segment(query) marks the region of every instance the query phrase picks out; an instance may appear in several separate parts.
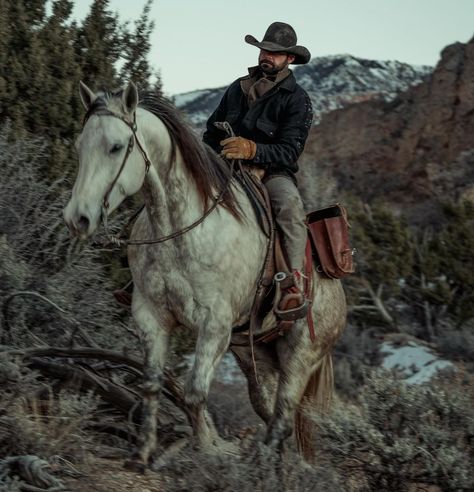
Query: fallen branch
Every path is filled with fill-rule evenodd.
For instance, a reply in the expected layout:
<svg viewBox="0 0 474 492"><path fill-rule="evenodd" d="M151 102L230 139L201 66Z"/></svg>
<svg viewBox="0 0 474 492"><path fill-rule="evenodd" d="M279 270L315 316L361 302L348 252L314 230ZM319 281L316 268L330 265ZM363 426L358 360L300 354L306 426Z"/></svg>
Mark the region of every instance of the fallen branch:
<svg viewBox="0 0 474 492"><path fill-rule="evenodd" d="M48 347L46 348L18 349L9 349L5 351L8 355L19 356L24 358L39 357L55 357L78 358L89 358L102 360L106 360L127 365L136 369L143 373L143 364L137 359L124 355L119 352L97 348L82 347L78 348L70 349L59 347Z"/></svg>
<svg viewBox="0 0 474 492"><path fill-rule="evenodd" d="M139 360L129 356L126 356L118 352L102 349L84 347L72 349L67 349L60 347L50 347L46 348L18 349L4 351L10 355L16 355L23 358L44 357L86 358L90 358L115 362L132 368L140 371L141 376L143 372L143 365ZM164 375L164 393L166 397L189 417L189 413L184 398L184 394L182 384L176 380L175 374L165 368Z"/></svg>
<svg viewBox="0 0 474 492"><path fill-rule="evenodd" d="M33 455L26 455L22 456L15 456L6 458L0 461L0 484L8 485L8 479L13 480L17 476L20 480L19 485L21 490L29 492L58 492L67 490L64 485L47 471L50 466L48 462Z"/></svg>
<svg viewBox="0 0 474 492"><path fill-rule="evenodd" d="M60 357L78 359L90 358L115 362L132 369L136 375L142 376L143 364L138 360L114 351L85 347L73 349L67 349L59 347L50 347L46 348L16 349L3 351L12 356L19 356L25 359L35 359L35 368L45 371L49 370L51 376L64 380L74 378L78 378L95 389L104 384L106 389L102 389L104 399L108 395L121 409L130 408L130 403L124 392L124 388L99 375L87 375L83 372L79 373L70 365L62 365L55 363L42 361L39 357ZM171 371L164 370L164 387L163 394L189 418L190 414L184 399L184 394L182 385ZM99 377L102 384L97 384ZM136 399L134 404L138 404Z"/></svg>
<svg viewBox="0 0 474 492"><path fill-rule="evenodd" d="M105 378L96 375L92 376L90 373L70 365L47 361L33 357L30 361L28 365L31 369L38 370L43 374L50 377L64 381L71 381L78 387L87 390L92 390L101 396L104 400L120 410L126 415L135 408L138 407L139 399L134 397L133 393Z"/></svg>

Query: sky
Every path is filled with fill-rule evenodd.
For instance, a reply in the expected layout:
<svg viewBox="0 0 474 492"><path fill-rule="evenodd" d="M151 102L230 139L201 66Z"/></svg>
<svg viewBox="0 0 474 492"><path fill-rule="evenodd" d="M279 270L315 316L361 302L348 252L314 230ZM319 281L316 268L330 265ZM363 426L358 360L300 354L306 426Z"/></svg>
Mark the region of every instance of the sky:
<svg viewBox="0 0 474 492"><path fill-rule="evenodd" d="M441 50L447 45L457 41L466 42L474 36L474 0L236 0L154 0L151 15L155 22L155 29L152 35L152 48L149 59L153 67L160 70L164 92L169 95L200 89L224 86L246 73L248 67L256 64L259 49L244 42L245 34L251 34L261 41L268 26L275 21L290 23L297 33L299 45L306 46L314 57L347 53L362 58L382 60L396 60L416 65L435 65L439 59ZM110 9L119 13L121 21L138 19L146 0L110 0ZM74 16L82 20L88 12L92 0L75 0Z"/></svg>

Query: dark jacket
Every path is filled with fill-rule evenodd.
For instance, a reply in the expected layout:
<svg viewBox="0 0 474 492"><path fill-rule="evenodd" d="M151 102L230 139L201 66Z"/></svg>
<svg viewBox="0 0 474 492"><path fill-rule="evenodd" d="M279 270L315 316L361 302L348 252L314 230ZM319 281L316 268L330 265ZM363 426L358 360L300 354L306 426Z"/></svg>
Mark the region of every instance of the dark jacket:
<svg viewBox="0 0 474 492"><path fill-rule="evenodd" d="M243 92L240 83L245 77L239 78L228 87L219 105L207 122L207 128L202 139L218 153L222 150L219 142L227 137L224 132L215 128L213 123L225 121L229 122L237 136L241 136L255 141L257 145L256 155L253 159L244 163L263 168L267 171L266 175L277 174L285 174L294 178L294 174L298 171L297 161L303 150L312 121L313 116L311 103L309 97L303 88L297 84L294 76L292 72L286 78L261 97L249 108L246 96Z"/></svg>

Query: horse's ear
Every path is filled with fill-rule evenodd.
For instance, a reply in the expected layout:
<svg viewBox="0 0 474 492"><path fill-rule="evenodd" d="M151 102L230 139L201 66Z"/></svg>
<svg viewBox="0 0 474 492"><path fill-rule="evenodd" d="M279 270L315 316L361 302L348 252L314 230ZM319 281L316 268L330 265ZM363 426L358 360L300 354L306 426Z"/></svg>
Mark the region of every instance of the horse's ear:
<svg viewBox="0 0 474 492"><path fill-rule="evenodd" d="M134 112L138 104L138 91L136 86L131 80L128 85L125 89L123 93L122 98L123 105L126 111L130 114Z"/></svg>
<svg viewBox="0 0 474 492"><path fill-rule="evenodd" d="M83 104L86 110L89 110L90 107L96 98L96 96L93 92L84 82L80 81L80 96Z"/></svg>

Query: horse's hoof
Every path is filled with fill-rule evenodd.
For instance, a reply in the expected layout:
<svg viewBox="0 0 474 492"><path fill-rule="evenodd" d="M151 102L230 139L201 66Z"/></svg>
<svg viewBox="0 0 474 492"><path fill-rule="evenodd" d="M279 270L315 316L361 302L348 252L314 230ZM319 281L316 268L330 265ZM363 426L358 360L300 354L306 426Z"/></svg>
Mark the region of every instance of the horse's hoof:
<svg viewBox="0 0 474 492"><path fill-rule="evenodd" d="M282 453L284 448L284 444L283 440L275 436L267 435L267 436L264 440L264 444L270 448L270 449L279 454L281 454Z"/></svg>
<svg viewBox="0 0 474 492"><path fill-rule="evenodd" d="M151 469L156 472L161 471L167 467L170 460L180 453L189 443L189 438L182 438L171 444L165 451L164 450L161 454L151 465Z"/></svg>
<svg viewBox="0 0 474 492"><path fill-rule="evenodd" d="M142 474L146 474L147 466L141 460L134 458L132 458L125 461L123 467L127 470Z"/></svg>

